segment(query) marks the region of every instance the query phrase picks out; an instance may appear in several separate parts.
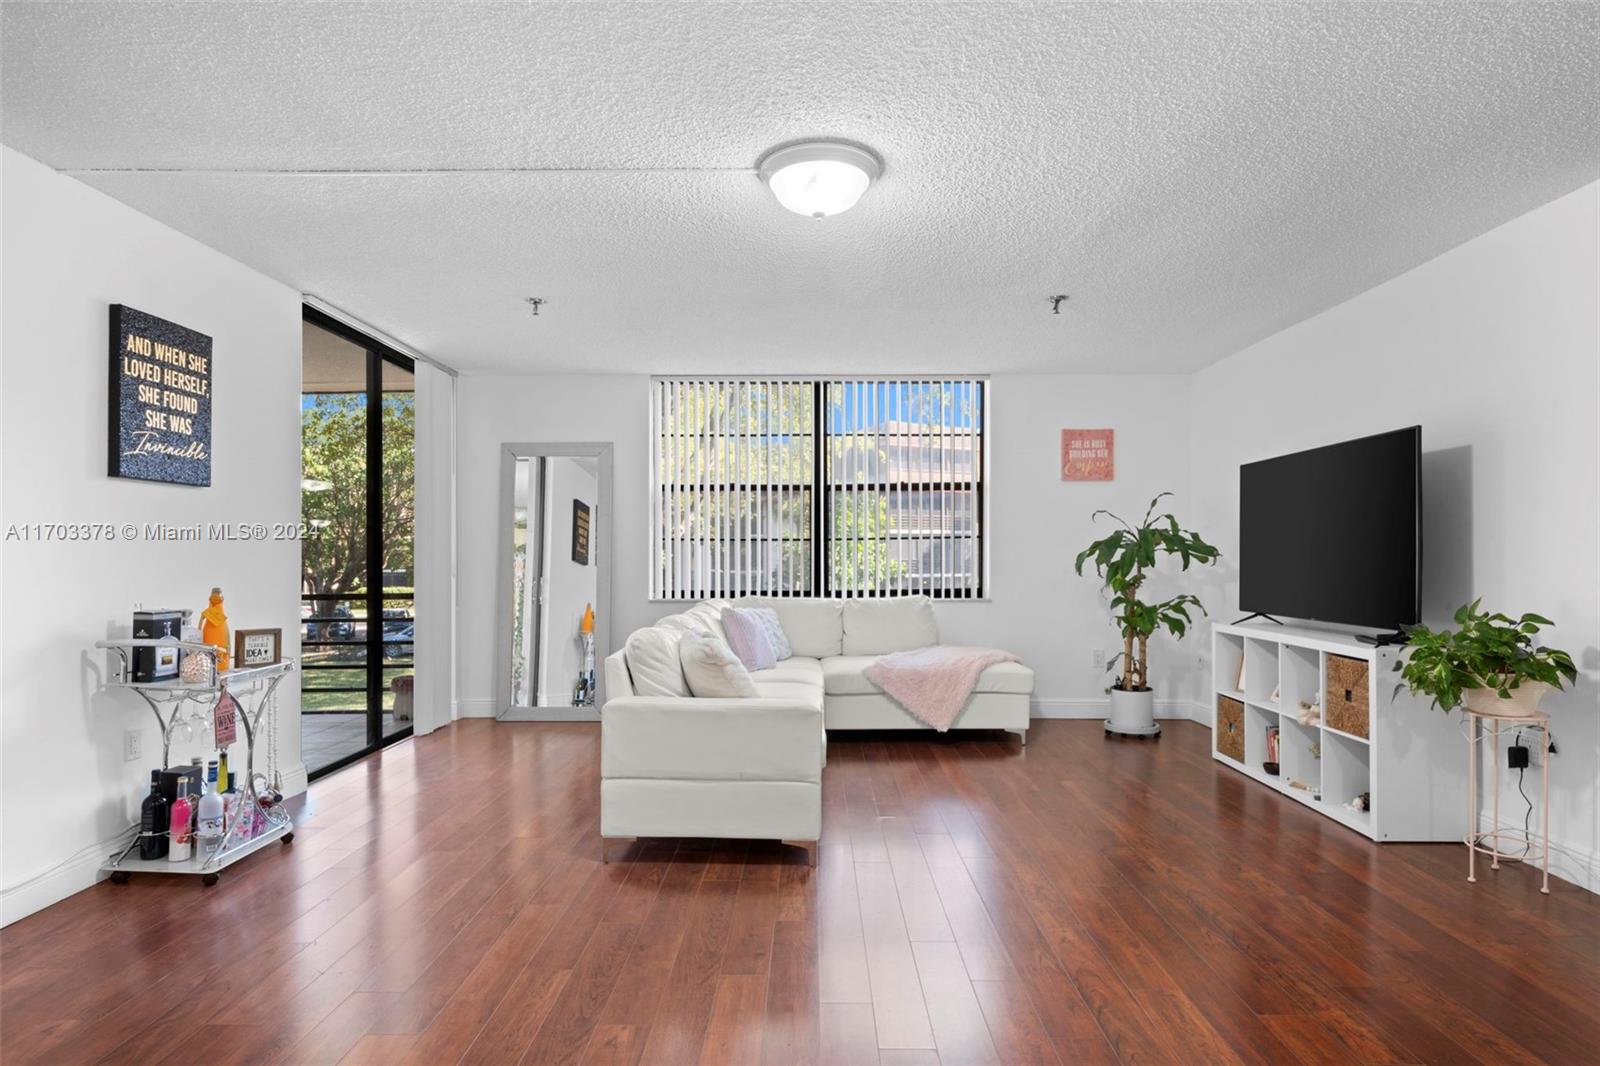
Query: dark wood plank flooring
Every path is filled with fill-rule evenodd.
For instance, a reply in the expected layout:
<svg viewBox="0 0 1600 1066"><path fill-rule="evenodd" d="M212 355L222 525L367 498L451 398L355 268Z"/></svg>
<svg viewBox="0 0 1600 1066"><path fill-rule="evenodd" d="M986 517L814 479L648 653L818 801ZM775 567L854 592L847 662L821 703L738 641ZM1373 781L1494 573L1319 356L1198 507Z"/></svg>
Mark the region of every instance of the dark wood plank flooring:
<svg viewBox="0 0 1600 1066"><path fill-rule="evenodd" d="M1037 722L1026 750L1002 734L957 738L839 735L831 742L819 867L775 843L667 841L616 847L610 866L599 863L596 726L465 723L378 755L316 785L299 804L297 840L248 859L209 890L188 879L137 877L127 887L103 883L0 932L0 1059L7 1063L611 1063L1231 1063L1600 1062L1600 898L1558 881L1546 898L1529 872L1512 866L1468 886L1459 846L1377 846L1213 764L1202 727L1175 722L1157 744L1106 741L1097 722Z"/></svg>

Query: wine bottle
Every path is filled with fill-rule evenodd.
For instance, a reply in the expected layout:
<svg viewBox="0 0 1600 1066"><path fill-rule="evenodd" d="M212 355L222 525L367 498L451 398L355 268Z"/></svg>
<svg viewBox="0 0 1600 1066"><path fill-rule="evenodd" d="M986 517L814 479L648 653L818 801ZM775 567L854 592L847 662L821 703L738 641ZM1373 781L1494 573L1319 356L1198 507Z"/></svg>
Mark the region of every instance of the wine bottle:
<svg viewBox="0 0 1600 1066"><path fill-rule="evenodd" d="M168 836L171 820L170 805L160 793L161 770L152 770L151 775L151 789L141 806L139 856L142 860L153 860L164 858L168 851Z"/></svg>
<svg viewBox="0 0 1600 1066"><path fill-rule="evenodd" d="M192 783L190 794L190 811L189 836L192 843L195 833L199 798L204 792L204 786L206 779L206 762L202 756L192 756L190 760Z"/></svg>

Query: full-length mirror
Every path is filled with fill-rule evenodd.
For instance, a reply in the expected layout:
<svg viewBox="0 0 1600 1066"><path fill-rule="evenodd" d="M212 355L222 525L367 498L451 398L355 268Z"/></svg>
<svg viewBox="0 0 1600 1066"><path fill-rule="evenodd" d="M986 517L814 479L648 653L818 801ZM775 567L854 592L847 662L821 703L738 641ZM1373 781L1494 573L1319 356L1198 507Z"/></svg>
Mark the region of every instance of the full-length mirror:
<svg viewBox="0 0 1600 1066"><path fill-rule="evenodd" d="M501 665L500 718L586 718L598 716L602 662L609 649L610 579L611 444L605 443L505 444L502 461L502 562L499 636Z"/></svg>

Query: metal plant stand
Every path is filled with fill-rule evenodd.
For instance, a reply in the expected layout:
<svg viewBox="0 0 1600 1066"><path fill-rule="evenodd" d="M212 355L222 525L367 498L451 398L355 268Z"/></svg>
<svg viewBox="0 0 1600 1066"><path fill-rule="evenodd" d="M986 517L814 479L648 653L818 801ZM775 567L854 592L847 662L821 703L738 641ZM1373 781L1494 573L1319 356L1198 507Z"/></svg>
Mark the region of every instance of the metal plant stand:
<svg viewBox="0 0 1600 1066"><path fill-rule="evenodd" d="M257 786L254 762L256 737L266 715L277 713L272 698L277 686L297 665L291 658L270 665L216 671L216 649L210 645L170 640L134 639L97 642L94 647L115 652L120 659L121 675L105 687L132 691L149 706L160 727L162 742L162 768L169 766L174 727L183 722L204 721L224 691L231 693L239 705L238 721L243 730L246 754L244 775L217 851L201 856L197 843L190 859L175 862L165 858L143 860L134 853L141 836L137 833L121 852L111 855L105 867L114 883L126 883L134 872L198 875L206 886L215 884L221 871L275 840L288 844L293 838L293 821L281 803L264 803ZM154 682L133 682L132 655L137 648L176 647L181 653L203 654L210 659L207 681L198 683L176 679Z"/></svg>
<svg viewBox="0 0 1600 1066"><path fill-rule="evenodd" d="M1468 830L1465 841L1469 849L1469 882L1476 882L1476 856L1481 853L1491 857L1491 869L1498 869L1503 862L1531 861L1536 855L1542 860L1543 872L1541 892L1549 895L1549 803L1548 788L1549 716L1541 711L1530 716L1499 716L1464 707L1469 745L1468 806ZM1542 737L1540 820L1538 847L1532 834L1516 828L1502 829L1499 822L1500 776L1500 737L1508 732L1514 734L1522 730L1537 731ZM1477 794L1481 745L1485 735L1491 739L1491 829L1481 830ZM1502 842L1523 845L1521 854L1507 855L1502 851Z"/></svg>

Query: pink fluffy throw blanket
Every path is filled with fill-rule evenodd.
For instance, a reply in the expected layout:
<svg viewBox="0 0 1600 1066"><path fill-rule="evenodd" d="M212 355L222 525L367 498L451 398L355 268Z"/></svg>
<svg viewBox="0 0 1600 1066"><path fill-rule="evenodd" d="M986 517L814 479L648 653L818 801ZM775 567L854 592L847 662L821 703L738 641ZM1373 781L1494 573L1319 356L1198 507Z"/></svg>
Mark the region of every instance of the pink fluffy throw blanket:
<svg viewBox="0 0 1600 1066"><path fill-rule="evenodd" d="M998 649L940 645L934 645L913 650L888 654L866 668L865 676L919 720L941 732L947 731L960 713L985 669L997 663L1019 661L1019 656Z"/></svg>

